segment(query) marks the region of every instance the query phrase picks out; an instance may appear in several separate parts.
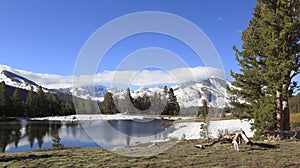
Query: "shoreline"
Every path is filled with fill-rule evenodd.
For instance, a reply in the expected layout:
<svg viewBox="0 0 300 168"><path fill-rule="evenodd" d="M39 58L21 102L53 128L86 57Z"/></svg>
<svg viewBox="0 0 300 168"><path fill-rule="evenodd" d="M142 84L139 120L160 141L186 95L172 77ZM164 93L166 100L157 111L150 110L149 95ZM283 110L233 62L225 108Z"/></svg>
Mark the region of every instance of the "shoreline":
<svg viewBox="0 0 300 168"><path fill-rule="evenodd" d="M217 138L221 134L227 133L231 133L242 129L248 137L253 137L254 132L251 128L252 123L253 125L253 120L248 121L246 120L235 119L223 120L213 120L209 122L208 130L203 130L202 125L206 123L202 121L196 117L174 116L145 116L137 115L115 114L111 115L95 114L91 115L81 114L77 115L65 116L46 117L36 118L32 118L29 120L37 121L41 121L45 120L50 121L67 121L72 122L79 121L88 121L111 120L134 120L132 121L141 120L151 120L155 119L170 120L163 126L169 127L173 127L174 131L168 134L168 140L175 140L173 139L182 140L187 140L204 139L203 131L208 131L209 137L213 138Z"/></svg>
<svg viewBox="0 0 300 168"><path fill-rule="evenodd" d="M88 121L107 120L147 120L158 119L174 121L177 120L188 120L197 119L197 117L176 116L164 116L140 115L130 115L119 113L121 114L78 114L66 116L57 116L41 117L29 118L29 120L39 120L58 121Z"/></svg>
<svg viewBox="0 0 300 168"><path fill-rule="evenodd" d="M162 126L169 127L172 131L168 132L167 137L162 140L153 140L142 143L137 145L137 146L152 145L158 143L168 143L172 141L193 140L197 140L206 139L204 134L208 131L210 138L217 138L223 133L231 133L242 129L246 134L249 138L253 137L254 131L251 130L251 125L253 121L249 121L236 119L222 120L213 120L209 122L208 130L203 129L203 124L205 124L202 119L195 117L186 117L178 116L174 117L170 116L145 116L131 115L118 114L114 115L79 115L61 116L51 117L31 118L26 120L33 121L51 121L74 122L86 122L115 120L129 120L136 121L143 120L147 122L147 120L158 119L165 120L166 125L162 124ZM125 146L119 146L123 148ZM136 146L136 145L133 145L132 147Z"/></svg>

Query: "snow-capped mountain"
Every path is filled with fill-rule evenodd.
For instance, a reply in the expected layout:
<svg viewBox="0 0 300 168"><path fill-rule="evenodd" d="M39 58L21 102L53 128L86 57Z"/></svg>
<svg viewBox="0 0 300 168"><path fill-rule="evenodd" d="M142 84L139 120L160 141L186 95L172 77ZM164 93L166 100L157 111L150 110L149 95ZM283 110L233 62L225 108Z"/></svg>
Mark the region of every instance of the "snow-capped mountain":
<svg viewBox="0 0 300 168"><path fill-rule="evenodd" d="M33 87L33 90L36 91L38 90L39 85L32 81L27 79L22 76L16 74L7 70L2 69L2 71L0 67L0 82L4 81L6 85L7 85L18 88L26 90L31 90L31 87ZM43 88L44 91L47 92L50 90Z"/></svg>
<svg viewBox="0 0 300 168"><path fill-rule="evenodd" d="M189 81L184 83L179 86L173 86L174 93L181 107L186 107L184 108L202 106L202 100L205 99L208 103L209 106L222 108L224 107L228 107L231 100L234 99L239 101L239 99L233 96L227 92L227 87L231 86L230 82L220 78L216 77L211 78L207 79L200 82ZM107 92L112 92L116 98L122 99L126 94L126 89L116 88L107 88L102 85L97 85L93 86L82 86L74 87L54 88L48 89L43 86L45 92L51 91L52 92L59 92L75 96L81 98L86 99L90 99L99 101L103 101L104 97ZM34 90L37 91L39 84L32 80L30 80L23 76L35 76L35 78L40 75L43 79L54 78L58 76L54 75L45 74L46 77L43 77L43 74L34 74L34 73L21 70L16 70L7 66L0 65L0 82L3 81L10 86L28 90L33 86ZM163 90L164 92L163 86L159 87L141 88L135 90L131 90L131 97L145 96L143 95L151 96L155 93L159 93L164 96Z"/></svg>
<svg viewBox="0 0 300 168"><path fill-rule="evenodd" d="M60 88L55 90L63 93L68 94L81 98L85 99L89 99L99 101L103 101L104 99L105 94L108 92L107 88L101 85L97 85L93 86L82 86L67 88Z"/></svg>
<svg viewBox="0 0 300 168"><path fill-rule="evenodd" d="M224 107L228 107L231 97L227 92L227 87L229 86L229 82L223 79L217 77L213 77L208 79L207 79L200 82L188 82L176 88L174 88L174 92L180 105L184 107L198 106L202 106L202 101L205 99L210 106L215 107L223 108Z"/></svg>
<svg viewBox="0 0 300 168"><path fill-rule="evenodd" d="M174 93L181 107L186 107L184 108L202 106L203 99L205 99L209 106L221 108L228 107L230 102L234 97L227 92L227 88L231 85L229 81L216 77L213 77L206 80L199 82L190 81L183 84L179 86L173 86ZM163 87L156 87L152 88L142 88L135 90L131 90L131 96L134 97L147 95L148 96L152 96L155 92L164 95L163 91L164 91ZM124 98L126 93L126 89L111 88L107 90L112 93L119 98Z"/></svg>
<svg viewBox="0 0 300 168"><path fill-rule="evenodd" d="M39 74L22 70L14 69L8 66L4 65L0 65L0 82L4 81L6 85L8 85L12 87L18 88L30 91L32 86L35 92L37 92L39 86L42 86L44 92L60 92L66 94L72 95L77 97L85 99L89 99L89 98L93 100L102 101L107 91L107 90L104 86L100 85L94 86L93 87L89 86L74 87L52 88L50 89L43 85L39 84L36 82L25 77L30 77L35 79L39 77L40 77L46 80L49 78L55 78L50 80L55 80L56 77L57 79L57 75L53 75L45 74L43 77L43 74ZM62 84L62 86L66 86L64 85Z"/></svg>

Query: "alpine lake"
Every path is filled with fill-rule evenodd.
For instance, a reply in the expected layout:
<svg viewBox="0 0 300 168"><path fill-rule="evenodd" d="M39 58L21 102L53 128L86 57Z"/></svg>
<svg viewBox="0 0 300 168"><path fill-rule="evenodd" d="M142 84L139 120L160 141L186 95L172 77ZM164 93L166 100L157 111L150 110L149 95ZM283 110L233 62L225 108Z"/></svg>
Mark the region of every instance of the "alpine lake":
<svg viewBox="0 0 300 168"><path fill-rule="evenodd" d="M162 141L167 139L170 132L174 131L174 128L165 126L164 124L167 120L156 119L148 120L106 120L84 121L59 121L39 120L17 119L11 120L0 120L0 144L1 152L20 152L42 150L46 150L55 147L74 148L72 147L87 148L93 148L97 147L102 148L110 148L120 146L135 146L144 143L155 141Z"/></svg>

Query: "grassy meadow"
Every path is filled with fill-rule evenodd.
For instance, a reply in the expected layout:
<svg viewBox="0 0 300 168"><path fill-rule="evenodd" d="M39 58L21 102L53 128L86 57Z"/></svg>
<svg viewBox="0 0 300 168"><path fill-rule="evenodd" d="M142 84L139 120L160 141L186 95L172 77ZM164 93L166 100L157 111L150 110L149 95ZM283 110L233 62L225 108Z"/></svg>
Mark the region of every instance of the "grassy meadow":
<svg viewBox="0 0 300 168"><path fill-rule="evenodd" d="M243 144L240 147L240 152L236 152L230 144L215 144L214 146L203 149L193 147L200 142L198 141L182 141L164 152L154 156L144 157L130 157L122 156L104 149L99 148L83 149L51 150L53 151L26 152L22 153L4 153L0 154L0 167L60 167L64 168L73 167L300 167L300 141L280 141L272 144L277 146L277 148L265 148L257 146L250 146ZM129 147L133 150L138 147Z"/></svg>

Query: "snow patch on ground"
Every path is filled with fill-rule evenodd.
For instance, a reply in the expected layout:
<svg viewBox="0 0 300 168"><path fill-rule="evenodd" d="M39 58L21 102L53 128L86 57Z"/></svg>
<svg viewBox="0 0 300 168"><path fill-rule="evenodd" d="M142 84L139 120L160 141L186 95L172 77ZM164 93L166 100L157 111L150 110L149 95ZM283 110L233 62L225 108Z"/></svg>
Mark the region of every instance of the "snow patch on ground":
<svg viewBox="0 0 300 168"><path fill-rule="evenodd" d="M61 116L46 117L36 118L31 118L31 120L42 120L59 121L85 121L102 120L130 120L139 119L143 119L143 116L131 115L118 114L110 115L103 115L99 114L91 115L81 115L81 114L79 115Z"/></svg>
<svg viewBox="0 0 300 168"><path fill-rule="evenodd" d="M251 130L251 125L254 121L249 121L243 120L236 119L232 120L227 120L211 121L209 125L209 136L212 138L217 138L219 134L219 131L223 131L227 130L230 133L242 129L248 137L253 137L254 133L255 132ZM204 131L201 129L201 125L205 123L202 122L184 122L180 123L176 123L174 126L176 130L167 136L171 139L176 139L181 140L183 139L188 140L205 138L199 134L201 133L199 132Z"/></svg>
<svg viewBox="0 0 300 168"><path fill-rule="evenodd" d="M121 114L123 113L120 114L104 115L103 114L87 115L80 114L76 115L65 116L61 116L45 117L31 118L31 120L41 120L60 121L84 121L103 120L132 120L139 119L137 120L148 119L156 119L175 120L182 120L195 119L195 117L179 117L181 116L173 117L156 117L150 116L132 115Z"/></svg>
<svg viewBox="0 0 300 168"><path fill-rule="evenodd" d="M200 139L200 128L202 123L203 125L203 122L185 122L181 123L177 123L173 126L175 127L175 131L174 131L168 135L169 139L174 139L181 140L185 139L187 140L196 139Z"/></svg>
<svg viewBox="0 0 300 168"><path fill-rule="evenodd" d="M209 131L212 137L217 138L219 133L219 129L220 131L224 131L226 130L230 133L235 132L233 131L243 130L248 137L253 137L255 131L251 130L252 123L253 125L253 120L247 121L249 120L243 120L235 119L233 120L225 120L215 121L211 121L209 125Z"/></svg>

